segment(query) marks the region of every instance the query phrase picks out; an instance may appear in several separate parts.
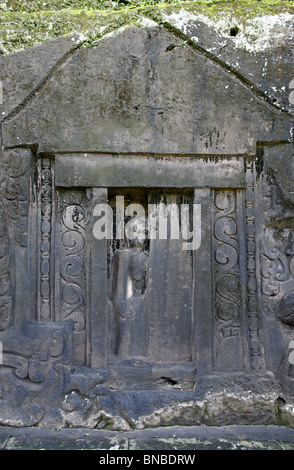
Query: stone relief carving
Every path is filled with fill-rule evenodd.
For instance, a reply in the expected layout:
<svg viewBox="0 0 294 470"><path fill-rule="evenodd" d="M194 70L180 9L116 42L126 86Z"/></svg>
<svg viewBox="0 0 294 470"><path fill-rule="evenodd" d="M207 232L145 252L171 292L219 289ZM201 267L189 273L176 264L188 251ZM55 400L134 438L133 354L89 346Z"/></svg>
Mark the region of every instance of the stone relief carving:
<svg viewBox="0 0 294 470"><path fill-rule="evenodd" d="M292 122L286 112L274 106L255 84L256 72L251 82L201 46L196 53L192 40L182 49L180 31L165 23L163 29L155 24L142 28L127 28L110 38L104 37L102 46L66 53L28 93L29 75L24 78L21 94L27 94L19 100L15 82L5 77L4 88L12 100L19 103L8 114L2 113L1 142L0 206L0 340L3 347L3 361L0 365L0 424L24 425L42 423L125 429L161 424L225 423L231 405L230 419L234 421L244 403L247 409L249 392L272 395L276 384L266 378L263 334L268 319L281 330L289 332L294 324L293 205L293 180L289 155L285 153L278 167L257 182L253 155L257 143L266 140L268 149L289 138ZM107 280L107 241L93 240L92 226L95 203L121 185L128 189L160 192L163 196L179 188L194 201L199 197L204 206L202 230L205 235L200 253L184 256L176 244L164 242L147 246L141 237L114 246ZM7 56L8 70L13 70L28 57L25 51L15 61ZM218 397L226 390L235 392L236 404L222 402ZM80 162L67 181L65 161L71 159ZM215 343L226 362L215 368ZM45 46L35 55L46 62L51 52ZM259 206L259 183L264 187L263 210ZM102 177L100 165L106 154L109 158L105 164ZM196 302L201 277L201 302ZM235 351L247 361L236 360ZM28 241L29 228L36 231ZM276 355L274 344L267 349ZM245 389L246 400L238 399ZM192 166L184 167L187 156ZM22 278L34 274L22 285ZM16 261L24 265L16 271ZM114 343L114 359L109 353ZM261 414L266 422L270 413ZM75 73L77 62L81 73ZM231 374L233 364L237 375Z"/></svg>
<svg viewBox="0 0 294 470"><path fill-rule="evenodd" d="M4 330L11 324L12 316L12 301L13 303L11 288L11 256L9 239L8 230L7 218L5 212L1 207L0 212L0 331Z"/></svg>
<svg viewBox="0 0 294 470"><path fill-rule="evenodd" d="M53 309L51 300L52 294L52 279L50 279L52 270L51 253L52 221L52 191L53 176L50 159L44 157L41 161L41 179L40 204L41 215L40 254L40 319L44 321L49 321L53 316Z"/></svg>
<svg viewBox="0 0 294 470"><path fill-rule="evenodd" d="M261 266L261 293L270 300L278 301L281 308L288 303L282 300L284 296L290 294L294 279L293 278L293 253L293 230L288 221L289 220L285 213L286 207L281 196L281 192L273 180L269 176L263 184L264 220L264 225L262 233ZM284 318L282 313L279 318Z"/></svg>
<svg viewBox="0 0 294 470"><path fill-rule="evenodd" d="M145 218L141 220L137 218L130 228L134 233L134 238L125 240L123 246L115 250L112 259L112 273L110 289L110 298L115 313L116 335L115 353L119 359L124 360L134 358L144 358L147 352L148 330L148 271L149 257L145 229Z"/></svg>
<svg viewBox="0 0 294 470"><path fill-rule="evenodd" d="M242 336L241 329L246 325L249 344L249 361L252 369L259 369L263 367L263 355L259 333L258 294L256 263L255 180L255 165L253 160L249 158L244 161L246 187L244 192L224 190L215 192L214 207L214 257L215 261L214 270L216 321L219 331L219 341L232 337ZM241 323L241 317L245 315L247 311L246 318L243 318L243 327ZM239 349L240 356L243 350L240 344ZM244 261L241 266L241 257Z"/></svg>
<svg viewBox="0 0 294 470"><path fill-rule="evenodd" d="M278 316L282 322L288 325L293 326L294 326L294 295L292 294L286 294L282 299L279 304L279 312Z"/></svg>
<svg viewBox="0 0 294 470"><path fill-rule="evenodd" d="M291 276L290 268L291 258L293 254L291 246L292 244L292 231L289 229L276 229L265 227L263 235L263 243L264 249L262 255L261 273L262 275L262 292L264 295L273 297L279 294L281 289L281 283L286 282Z"/></svg>
<svg viewBox="0 0 294 470"><path fill-rule="evenodd" d="M56 329L53 332L45 334L45 339L33 340L26 350L19 348L8 341L4 343L3 360L0 366L2 368L14 370L15 376L20 379L29 379L30 382L37 383L41 383L47 377L49 364L61 359L65 348L65 344L66 340L65 333L60 330Z"/></svg>
<svg viewBox="0 0 294 470"><path fill-rule="evenodd" d="M238 255L239 247L237 234L236 211L236 194L232 191L216 191L214 201L215 206L214 227L215 249L215 297L217 322L219 326L222 339L231 336L238 336L240 324L240 289Z"/></svg>
<svg viewBox="0 0 294 470"><path fill-rule="evenodd" d="M4 369L11 372L17 380L23 381L27 390L50 383L52 376L56 382L54 393L69 392L61 406L61 412L66 420L71 412L83 413L93 408L99 416L104 414L96 403L98 394L110 394L105 370L102 379L92 383L93 375L102 373L94 369L87 379L87 373L80 371L79 366L87 365L88 343L88 278L87 263L89 246L88 211L89 202L86 190L74 189L58 189L54 195L54 179L53 162L45 157L41 162L40 209L40 252L39 256L40 294L44 305L50 306L38 319L43 321L38 324L52 329L42 341L34 339L30 351L21 353L12 347L4 349ZM214 190L213 221L212 231L214 255L215 317L216 334L220 343L225 344L228 338L242 338L241 323L242 311L240 251L246 249L247 299L247 313L249 346L253 370L262 365L257 307L256 269L255 178L253 161L248 161L246 165L246 191L226 189ZM148 343L149 248L139 225L133 228L137 236L132 240L126 240L113 248L110 270L110 298L114 312L116 339L115 351L118 362L137 358L145 360ZM274 291L269 288L271 280L281 287L292 275L291 229L275 229L265 226L263 233L265 242L261 260L264 296L271 297ZM9 239L4 218L11 217L2 210L0 220L0 240L1 276L9 273L10 266L6 254L9 250ZM276 296L283 306L281 320L291 325L293 299L286 296L279 298L278 293L282 291L278 289ZM277 189L274 183L270 195L275 204L268 204L268 194L265 198L267 213L273 216L280 207ZM10 275L3 278L1 296L12 304L10 292ZM4 315L1 329L7 328L11 320ZM63 350L72 343L72 353L68 358ZM238 215L241 200L244 212L245 220ZM63 325L72 333L66 335ZM52 262L52 249L55 255L55 263ZM240 237L244 239L244 245L240 245ZM76 396L80 400L76 410ZM80 386L73 387L76 379ZM77 368L72 373L72 363ZM4 289L4 278L8 282ZM37 421L41 412L38 408ZM15 225L17 219L11 219ZM57 280L53 284L52 276ZM77 390L75 397L72 390Z"/></svg>
<svg viewBox="0 0 294 470"><path fill-rule="evenodd" d="M84 193L79 191L68 191L63 193L59 192L59 210L60 228L58 236L59 250L59 257L60 301L58 317L59 321L73 320L73 346L75 359L80 363L85 363L86 359L86 348L87 297L86 278L86 206Z"/></svg>
<svg viewBox="0 0 294 470"><path fill-rule="evenodd" d="M48 335L48 332L46 338L40 342L28 356L24 355L19 352L9 350L9 345L7 352L4 348L3 362L0 367L3 367L13 369L15 376L21 379L28 379L34 383L41 383L48 374L47 373L48 361L54 361L62 356L65 346L65 336L63 332L59 330L55 330L54 332Z"/></svg>
<svg viewBox="0 0 294 470"><path fill-rule="evenodd" d="M25 247L27 246L27 238L28 234L27 230L30 188L29 170L30 166L31 151L27 149L16 149L12 150L2 152L2 157L4 176L2 186L2 191L3 201L6 207L9 218L12 220L14 228L14 236L19 245Z"/></svg>
<svg viewBox="0 0 294 470"><path fill-rule="evenodd" d="M263 362L262 357L261 344L259 336L258 296L256 262L256 219L255 204L256 192L255 190L256 174L255 162L251 159L245 159L245 181L246 185L245 198L245 229L246 243L247 265L247 315L249 338L249 342L251 365L253 369L258 369L262 368Z"/></svg>
<svg viewBox="0 0 294 470"><path fill-rule="evenodd" d="M58 418L58 398L66 389L70 374L70 370L68 366L70 345L70 332L71 328L70 324L46 323L39 323L33 322L26 332L29 336L23 336L20 332L17 336L9 335L0 338L3 343L3 356L0 365L0 417L1 424L11 423L11 425L24 426L36 424L46 416L54 415L55 423Z"/></svg>
<svg viewBox="0 0 294 470"><path fill-rule="evenodd" d="M13 252L13 245L11 241L11 234L9 231L10 222L12 223L14 239L19 247L27 247L28 223L29 195L29 173L31 152L27 148L7 151L1 152L1 160L0 193L2 198L3 204L0 209L0 331L2 331L12 324L13 306L13 281L14 275Z"/></svg>
<svg viewBox="0 0 294 470"><path fill-rule="evenodd" d="M291 192L291 173L291 160L287 159L284 154L280 159L279 152L271 155L264 172L260 178L260 200L263 217L260 235L260 267L261 297L260 301L262 312L266 321L275 325L277 346L279 361L275 366L280 377L285 393L293 394L293 364L290 360L294 321L293 310L294 273L293 228L294 213L293 208L293 198Z"/></svg>

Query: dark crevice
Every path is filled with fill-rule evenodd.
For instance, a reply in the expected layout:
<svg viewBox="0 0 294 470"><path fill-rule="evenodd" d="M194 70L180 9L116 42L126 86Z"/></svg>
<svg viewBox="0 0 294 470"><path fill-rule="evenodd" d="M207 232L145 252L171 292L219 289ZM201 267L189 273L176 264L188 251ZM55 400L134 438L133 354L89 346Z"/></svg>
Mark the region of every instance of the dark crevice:
<svg viewBox="0 0 294 470"><path fill-rule="evenodd" d="M178 46L174 45L176 44L171 44L166 48L166 52L171 51Z"/></svg>
<svg viewBox="0 0 294 470"><path fill-rule="evenodd" d="M160 378L165 382L165 383L173 386L177 384L178 382L168 377L164 377L164 376Z"/></svg>
<svg viewBox="0 0 294 470"><path fill-rule="evenodd" d="M232 27L231 26L230 32L230 36L232 37L236 37L239 32L239 28L236 26Z"/></svg>

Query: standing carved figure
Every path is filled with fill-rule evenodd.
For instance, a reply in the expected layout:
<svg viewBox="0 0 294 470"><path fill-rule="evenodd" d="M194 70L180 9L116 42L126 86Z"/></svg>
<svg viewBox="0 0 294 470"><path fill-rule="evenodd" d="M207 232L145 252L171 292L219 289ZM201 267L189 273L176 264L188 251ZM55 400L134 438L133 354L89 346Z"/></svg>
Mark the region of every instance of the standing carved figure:
<svg viewBox="0 0 294 470"><path fill-rule="evenodd" d="M137 219L132 226L134 235L132 239L126 240L123 248L116 250L113 257L112 272L112 302L115 316L116 328L116 340L115 351L118 358L122 360L126 360L135 358L140 359L144 359L146 354L148 339L148 313L147 309L148 301L148 279L149 255L146 248L145 231L145 221Z"/></svg>

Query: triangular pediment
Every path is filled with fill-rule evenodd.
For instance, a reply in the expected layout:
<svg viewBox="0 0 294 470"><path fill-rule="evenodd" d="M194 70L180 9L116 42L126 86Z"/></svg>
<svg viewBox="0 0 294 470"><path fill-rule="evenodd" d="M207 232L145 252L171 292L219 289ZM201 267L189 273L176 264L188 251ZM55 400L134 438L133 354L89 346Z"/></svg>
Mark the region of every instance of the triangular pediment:
<svg viewBox="0 0 294 470"><path fill-rule="evenodd" d="M22 109L3 123L3 142L5 146L38 144L41 151L118 152L168 154L241 154L255 151L256 141L287 141L290 134L291 121L286 114L277 109L231 71L199 51L195 50L178 38L159 27L145 28L130 27L100 41L98 46L91 48L82 47L76 50L50 74L38 91L33 94Z"/></svg>

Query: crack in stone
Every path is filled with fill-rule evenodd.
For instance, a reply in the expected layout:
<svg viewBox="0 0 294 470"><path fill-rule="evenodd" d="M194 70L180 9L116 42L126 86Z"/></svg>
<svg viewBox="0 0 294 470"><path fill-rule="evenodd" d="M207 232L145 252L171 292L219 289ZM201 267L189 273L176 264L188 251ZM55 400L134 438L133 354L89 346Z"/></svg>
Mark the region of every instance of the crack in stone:
<svg viewBox="0 0 294 470"><path fill-rule="evenodd" d="M36 95L45 87L49 80L53 77L55 73L61 66L65 64L67 60L71 57L76 50L83 46L86 40L77 44L68 51L50 68L48 72L40 81L23 100L21 103L20 103L13 109L3 118L2 123L9 121L19 114Z"/></svg>
<svg viewBox="0 0 294 470"><path fill-rule="evenodd" d="M13 438L13 437L11 434L4 442L1 448L1 450L5 450L7 445L11 438Z"/></svg>

